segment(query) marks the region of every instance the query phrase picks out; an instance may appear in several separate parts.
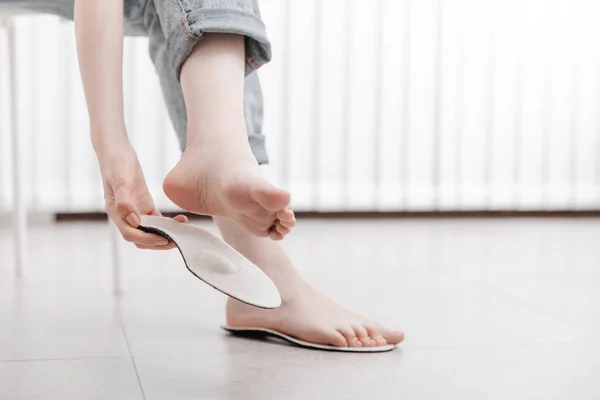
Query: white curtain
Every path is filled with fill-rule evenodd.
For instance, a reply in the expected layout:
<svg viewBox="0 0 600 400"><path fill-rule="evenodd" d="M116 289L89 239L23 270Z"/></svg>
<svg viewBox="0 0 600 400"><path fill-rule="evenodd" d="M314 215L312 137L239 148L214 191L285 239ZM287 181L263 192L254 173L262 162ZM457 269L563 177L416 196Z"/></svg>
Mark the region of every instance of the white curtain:
<svg viewBox="0 0 600 400"><path fill-rule="evenodd" d="M265 131L272 163L266 169L269 179L291 190L295 207L302 210L590 209L597 209L600 198L600 45L599 2L591 0L295 0L263 0L262 11L274 49L274 60L260 71L266 99ZM90 144L85 106L77 69L72 24L47 16L17 19L19 113L23 135L27 138L30 209L42 211L95 211L103 208L100 176ZM147 39L127 39L125 74L128 129L157 202L162 209L173 208L160 190L162 179L179 157L175 135L167 118L156 75L147 54ZM0 210L10 210L10 147L5 36L2 32L0 83Z"/></svg>

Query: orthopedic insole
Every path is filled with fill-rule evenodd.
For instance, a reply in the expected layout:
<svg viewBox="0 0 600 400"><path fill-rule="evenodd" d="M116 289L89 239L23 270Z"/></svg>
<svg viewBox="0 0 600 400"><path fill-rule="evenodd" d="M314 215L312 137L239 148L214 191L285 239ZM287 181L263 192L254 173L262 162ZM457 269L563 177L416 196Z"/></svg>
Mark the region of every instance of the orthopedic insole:
<svg viewBox="0 0 600 400"><path fill-rule="evenodd" d="M307 342L273 330L264 328L242 328L226 326L222 326L223 329L234 335L243 337L262 338L274 337L280 339L297 346L310 349L343 352L372 353L377 352L385 352L394 350L396 346L391 344L387 345L370 347L338 347Z"/></svg>
<svg viewBox="0 0 600 400"><path fill-rule="evenodd" d="M275 285L265 273L230 246L220 239L207 231L188 223L181 223L167 217L143 215L138 229L143 231L156 234L173 241L178 248L188 270L195 276L219 291L240 301L261 308L278 308L281 304L281 297Z"/></svg>

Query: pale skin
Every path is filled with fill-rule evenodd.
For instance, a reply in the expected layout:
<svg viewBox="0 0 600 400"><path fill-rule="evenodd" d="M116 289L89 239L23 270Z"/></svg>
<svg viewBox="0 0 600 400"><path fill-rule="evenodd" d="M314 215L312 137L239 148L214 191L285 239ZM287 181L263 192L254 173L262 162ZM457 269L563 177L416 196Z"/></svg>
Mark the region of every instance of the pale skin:
<svg viewBox="0 0 600 400"><path fill-rule="evenodd" d="M226 241L263 270L276 284L282 296L282 306L274 310L259 309L228 299L226 317L228 325L240 327L262 327L276 330L306 341L343 347L361 347L400 343L404 337L402 332L383 327L343 307L311 286L301 277L277 242L289 234L296 223L288 192L273 186L264 178L248 144L243 109L244 61L244 40L242 36L232 34L206 33L182 66L181 81L188 117L187 146L180 161L164 180L163 188L171 200L184 209L213 217ZM160 250L174 248L173 244L162 237L137 230L141 215L159 215L148 190L137 156L127 137L124 118L122 73L123 35L123 0L77 0L75 4L75 25L79 63L89 114L92 142L98 158L104 183L106 210L125 239L140 248ZM188 222L185 216L179 215L174 218L181 222Z"/></svg>

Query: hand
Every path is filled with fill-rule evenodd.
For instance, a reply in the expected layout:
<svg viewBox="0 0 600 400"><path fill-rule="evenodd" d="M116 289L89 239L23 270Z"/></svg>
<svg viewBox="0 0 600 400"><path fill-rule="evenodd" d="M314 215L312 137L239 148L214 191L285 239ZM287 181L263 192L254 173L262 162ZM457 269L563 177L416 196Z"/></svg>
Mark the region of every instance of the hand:
<svg viewBox="0 0 600 400"><path fill-rule="evenodd" d="M138 248L145 249L166 250L174 248L175 244L156 234L146 233L136 228L141 224L141 215L162 215L155 207L145 181L143 173L135 152L128 142L121 142L110 147L116 150L100 152L98 154L103 181L105 204L105 208L108 215L114 222L124 239L135 244ZM188 218L183 215L177 215L174 219L179 222L188 223Z"/></svg>

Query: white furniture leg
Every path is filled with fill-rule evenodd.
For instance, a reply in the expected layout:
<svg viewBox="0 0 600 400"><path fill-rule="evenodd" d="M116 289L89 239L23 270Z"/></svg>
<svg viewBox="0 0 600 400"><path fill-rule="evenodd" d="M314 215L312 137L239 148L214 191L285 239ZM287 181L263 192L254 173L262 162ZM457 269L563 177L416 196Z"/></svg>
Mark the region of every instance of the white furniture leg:
<svg viewBox="0 0 600 400"><path fill-rule="evenodd" d="M113 273L113 291L114 295L118 295L123 292L121 276L121 257L120 246L121 236L117 228L113 222L109 219L108 225L110 236L110 249Z"/></svg>
<svg viewBox="0 0 600 400"><path fill-rule="evenodd" d="M13 226L15 246L16 276L24 276L27 263L27 205L26 188L23 164L24 158L23 133L19 129L18 106L17 79L16 54L16 44L15 29L13 21L9 18L5 23L7 28L8 40L8 57L10 104L10 119L12 146L13 197L13 204L14 208L13 219Z"/></svg>

